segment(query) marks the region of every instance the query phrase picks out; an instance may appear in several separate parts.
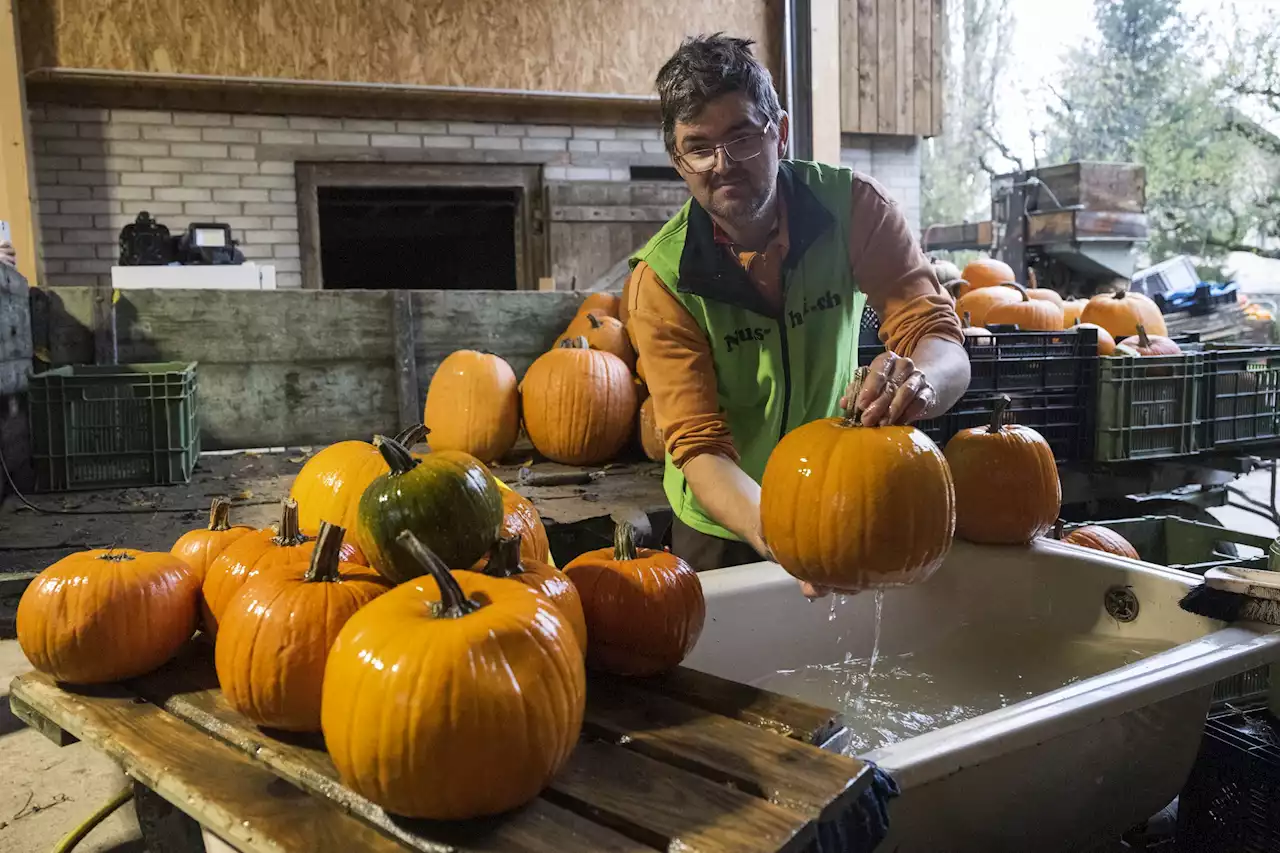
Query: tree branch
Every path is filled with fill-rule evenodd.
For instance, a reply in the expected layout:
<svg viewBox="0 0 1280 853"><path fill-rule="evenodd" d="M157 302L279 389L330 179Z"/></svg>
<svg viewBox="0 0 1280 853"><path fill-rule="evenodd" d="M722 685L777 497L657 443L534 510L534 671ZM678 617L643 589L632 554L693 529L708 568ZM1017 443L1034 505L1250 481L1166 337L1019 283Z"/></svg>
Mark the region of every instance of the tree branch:
<svg viewBox="0 0 1280 853"><path fill-rule="evenodd" d="M1023 160L1015 154L1009 148L990 132L986 127L982 127L980 131L985 138L992 144L1004 158L1016 164L1019 170L1025 170L1025 166Z"/></svg>

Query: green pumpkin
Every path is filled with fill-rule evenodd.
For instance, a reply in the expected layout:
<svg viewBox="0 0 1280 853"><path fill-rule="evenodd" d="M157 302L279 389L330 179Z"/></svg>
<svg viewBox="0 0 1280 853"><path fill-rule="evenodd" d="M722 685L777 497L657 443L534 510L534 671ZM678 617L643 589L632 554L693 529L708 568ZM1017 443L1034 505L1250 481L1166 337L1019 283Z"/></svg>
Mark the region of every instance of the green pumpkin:
<svg viewBox="0 0 1280 853"><path fill-rule="evenodd" d="M485 465L470 454L458 451L436 451L416 459L397 441L380 436L374 440L391 471L374 479L359 499L357 543L380 575L398 584L422 575L425 569L399 546L396 539L406 530L414 534L451 569L469 569L498 539L503 516L502 498L497 483Z"/></svg>

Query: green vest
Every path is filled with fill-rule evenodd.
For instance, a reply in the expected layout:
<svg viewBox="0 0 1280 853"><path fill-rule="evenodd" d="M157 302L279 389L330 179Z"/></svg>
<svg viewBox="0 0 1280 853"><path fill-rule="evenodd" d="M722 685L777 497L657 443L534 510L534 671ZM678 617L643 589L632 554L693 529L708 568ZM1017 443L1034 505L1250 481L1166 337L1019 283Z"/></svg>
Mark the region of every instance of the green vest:
<svg viewBox="0 0 1280 853"><path fill-rule="evenodd" d="M851 274L848 243L851 216L852 170L814 163L784 160L779 169L779 188L785 198L790 244L783 268L784 309L780 317L768 306L736 259L715 242L711 216L692 199L630 260L632 266L645 261L694 318L710 343L716 373L719 404L725 415L744 471L759 483L771 451L786 432L808 422L837 414L840 397L856 366L860 322L865 300ZM664 475L664 489L677 518L698 531L726 539L738 538L706 514L668 455Z"/></svg>

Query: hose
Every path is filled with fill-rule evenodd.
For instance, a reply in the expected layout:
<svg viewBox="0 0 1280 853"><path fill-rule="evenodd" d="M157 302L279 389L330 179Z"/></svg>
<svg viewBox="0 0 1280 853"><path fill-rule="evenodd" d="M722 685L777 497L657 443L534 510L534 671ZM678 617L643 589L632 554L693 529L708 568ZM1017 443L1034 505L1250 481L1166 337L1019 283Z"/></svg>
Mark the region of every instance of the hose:
<svg viewBox="0 0 1280 853"><path fill-rule="evenodd" d="M52 853L69 853L94 829L113 813L132 799L134 795L132 783L121 790L58 842L56 846L52 849Z"/></svg>

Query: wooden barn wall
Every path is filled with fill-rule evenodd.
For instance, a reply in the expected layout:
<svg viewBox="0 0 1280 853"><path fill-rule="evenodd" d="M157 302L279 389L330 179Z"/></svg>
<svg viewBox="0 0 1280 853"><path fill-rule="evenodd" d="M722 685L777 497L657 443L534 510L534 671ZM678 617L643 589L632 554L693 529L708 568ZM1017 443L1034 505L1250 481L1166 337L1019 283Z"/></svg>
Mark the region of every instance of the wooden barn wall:
<svg viewBox="0 0 1280 853"><path fill-rule="evenodd" d="M945 53L944 0L840 0L841 120L843 133L933 136L941 132L943 116L943 76Z"/></svg>
<svg viewBox="0 0 1280 853"><path fill-rule="evenodd" d="M559 289L586 289L599 277L643 245L688 199L689 193L682 181L656 182L569 182L549 183L547 187L550 210L549 242L552 273Z"/></svg>
<svg viewBox="0 0 1280 853"><path fill-rule="evenodd" d="M314 445L396 431L400 420L393 330L395 294L387 291L291 291L122 290L115 310L119 362L196 361L202 440L205 449ZM444 356L461 347L488 350L507 359L519 377L550 346L576 311L582 296L570 293L455 291L413 291L410 299L418 391L413 407L420 413L430 379ZM37 340L48 348L53 365L94 362L92 307L95 288L65 287L43 292L48 304L46 327L35 329Z"/></svg>
<svg viewBox="0 0 1280 853"><path fill-rule="evenodd" d="M363 82L600 94L650 95L657 67L686 34L721 30L754 38L773 61L779 49L781 26L771 26L778 6L771 0L550 0L367 0L357 3L318 0L212 0L199 4L157 3L146 0L20 0L21 36L26 70L67 68L323 81Z"/></svg>

